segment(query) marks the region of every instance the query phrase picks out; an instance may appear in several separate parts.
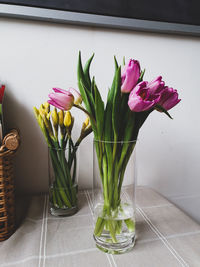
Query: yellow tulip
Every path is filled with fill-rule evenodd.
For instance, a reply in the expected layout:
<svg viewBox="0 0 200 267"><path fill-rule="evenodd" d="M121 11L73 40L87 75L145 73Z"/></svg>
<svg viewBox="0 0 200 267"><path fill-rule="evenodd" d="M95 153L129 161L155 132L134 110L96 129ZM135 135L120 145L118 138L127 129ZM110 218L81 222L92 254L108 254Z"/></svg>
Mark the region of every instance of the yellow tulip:
<svg viewBox="0 0 200 267"><path fill-rule="evenodd" d="M62 110L61 109L58 113L59 123L60 127L63 127L64 121L64 111Z"/></svg>
<svg viewBox="0 0 200 267"><path fill-rule="evenodd" d="M65 114L64 119L64 123L65 127L69 127L71 125L72 121L72 117L70 111L67 111Z"/></svg>

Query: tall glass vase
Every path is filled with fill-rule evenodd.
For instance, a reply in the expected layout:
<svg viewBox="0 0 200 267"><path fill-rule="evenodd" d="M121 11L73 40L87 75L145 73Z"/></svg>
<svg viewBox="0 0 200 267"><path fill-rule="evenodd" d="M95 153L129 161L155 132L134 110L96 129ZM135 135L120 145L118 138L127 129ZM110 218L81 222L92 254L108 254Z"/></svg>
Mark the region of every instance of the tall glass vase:
<svg viewBox="0 0 200 267"><path fill-rule="evenodd" d="M78 195L77 172L77 167L78 163L77 154L77 147L69 147L65 149L57 149L49 147L49 190L50 214L57 216L70 216L76 213L78 210L77 193Z"/></svg>
<svg viewBox="0 0 200 267"><path fill-rule="evenodd" d="M93 207L95 223L94 235L93 236L97 247L105 252L115 254L123 253L129 250L134 246L135 238L135 183L136 177L135 154L135 147L136 141L124 142L116 142L94 141L93 158Z"/></svg>

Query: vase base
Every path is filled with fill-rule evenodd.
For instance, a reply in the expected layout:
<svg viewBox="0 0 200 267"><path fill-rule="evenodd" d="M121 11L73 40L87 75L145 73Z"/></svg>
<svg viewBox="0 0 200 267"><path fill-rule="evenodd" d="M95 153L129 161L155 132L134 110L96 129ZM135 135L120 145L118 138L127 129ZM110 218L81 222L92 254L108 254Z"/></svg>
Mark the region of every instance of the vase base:
<svg viewBox="0 0 200 267"><path fill-rule="evenodd" d="M64 209L60 208L50 207L50 214L54 216L65 217L74 215L76 212L77 214L78 208L79 207L75 206L71 208L66 208Z"/></svg>
<svg viewBox="0 0 200 267"><path fill-rule="evenodd" d="M96 243L96 247L102 251L106 253L113 254L121 254L125 253L129 251L134 247L135 243L135 235L129 239L128 240L124 242L115 243L101 242L103 241L99 238L95 236L93 236Z"/></svg>

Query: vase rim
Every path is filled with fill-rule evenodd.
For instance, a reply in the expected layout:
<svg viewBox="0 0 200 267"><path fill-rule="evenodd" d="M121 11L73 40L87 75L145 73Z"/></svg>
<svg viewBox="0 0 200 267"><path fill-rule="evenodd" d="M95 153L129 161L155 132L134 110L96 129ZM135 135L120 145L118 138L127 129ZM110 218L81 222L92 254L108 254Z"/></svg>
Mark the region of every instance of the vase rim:
<svg viewBox="0 0 200 267"><path fill-rule="evenodd" d="M126 143L136 143L137 142L137 138L136 140L122 141L124 140L118 141L110 140L112 141L104 140L99 140L93 139L93 143L123 143L121 144Z"/></svg>
<svg viewBox="0 0 200 267"><path fill-rule="evenodd" d="M48 149L57 150L58 151L62 150L66 150L66 151L70 149L68 147L64 148L59 148L48 146ZM80 146L74 146L74 148L78 148Z"/></svg>

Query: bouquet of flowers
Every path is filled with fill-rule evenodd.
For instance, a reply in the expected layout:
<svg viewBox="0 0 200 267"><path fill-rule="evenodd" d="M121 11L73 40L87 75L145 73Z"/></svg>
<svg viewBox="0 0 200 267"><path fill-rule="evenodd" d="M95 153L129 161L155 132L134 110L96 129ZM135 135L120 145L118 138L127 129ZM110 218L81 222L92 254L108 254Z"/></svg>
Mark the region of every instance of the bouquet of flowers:
<svg viewBox="0 0 200 267"><path fill-rule="evenodd" d="M74 213L77 209L77 186L75 178L76 174L76 152L81 142L92 130L88 117L83 124L80 135L76 142L73 141L72 135L72 131L74 123L74 119L69 110L75 102L79 106L82 100L80 94L74 89L70 87L70 92L57 88L53 88L54 93L49 94L50 100L47 102L41 105L39 109L34 106L34 113L49 148L49 152L54 174L54 180L51 185L50 192L51 213L54 215L71 215L69 211L73 209ZM50 111L50 104L57 107ZM56 108L60 109L58 112Z"/></svg>
<svg viewBox="0 0 200 267"><path fill-rule="evenodd" d="M93 56L88 60L83 68L80 54L79 53L78 68L78 84L81 95L87 111L89 115L94 136L100 174L103 190L104 205L97 219L94 234L95 241L99 239L100 246L105 248L109 246L102 246L103 241L109 245L118 244L118 238L122 233L122 225L124 223L130 233L135 231L135 222L130 218L122 220L118 220L118 214L123 212L123 207L121 204L121 190L125 171L131 155L134 149L139 131L148 116L155 110L164 113L171 119L168 110L175 106L180 100L177 91L170 87L166 86L160 75L150 82L143 80L145 70L141 71L140 64L137 60L130 59L126 65L125 61L122 71L115 57L115 72L112 84L108 92L106 104L104 103L95 81L94 76L91 80L89 71Z"/></svg>

